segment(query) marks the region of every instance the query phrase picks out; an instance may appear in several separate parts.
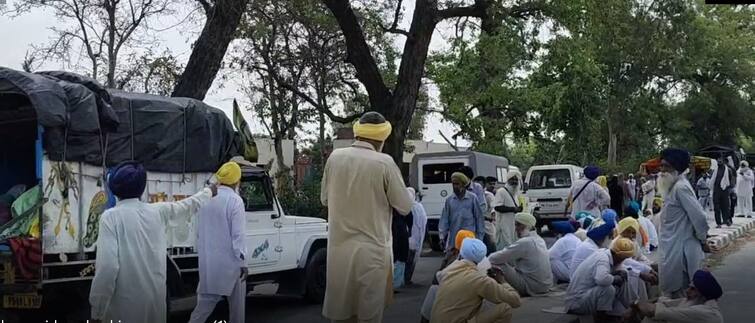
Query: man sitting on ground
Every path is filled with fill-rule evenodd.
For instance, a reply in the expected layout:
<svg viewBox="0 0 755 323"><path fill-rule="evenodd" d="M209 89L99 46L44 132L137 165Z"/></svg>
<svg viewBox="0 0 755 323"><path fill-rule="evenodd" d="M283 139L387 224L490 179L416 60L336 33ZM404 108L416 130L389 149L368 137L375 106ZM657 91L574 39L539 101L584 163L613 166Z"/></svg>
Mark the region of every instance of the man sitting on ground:
<svg viewBox="0 0 755 323"><path fill-rule="evenodd" d="M534 216L528 213L517 213L515 217L515 229L519 240L500 251L494 253L489 256L490 263L501 268L508 282L523 296L529 296L547 293L553 284L553 277L546 244L542 238L530 230L534 229L536 225L536 220Z"/></svg>
<svg viewBox="0 0 755 323"><path fill-rule="evenodd" d="M559 221L551 223L550 228L561 236L553 245L549 250L549 257L554 280L557 282L569 282L571 271L569 267L575 251L581 240L574 234L576 231L574 226L568 221Z"/></svg>
<svg viewBox="0 0 755 323"><path fill-rule="evenodd" d="M625 288L627 276L625 271L619 270L619 265L627 258L631 257L634 251L633 243L625 238L619 238L611 249L601 249L597 251L580 264L571 278L571 282L566 292L565 309L571 313L583 315L593 315L595 322L615 322L621 320L620 316L630 304L626 296Z"/></svg>
<svg viewBox="0 0 755 323"><path fill-rule="evenodd" d="M686 292L686 299L673 299L661 298L656 304L640 302L632 306L632 310L629 310L625 318L634 318L629 322L637 322L644 317L646 322L687 323L723 323L723 318L718 305L717 300L722 296L723 292L721 287L710 272L703 270L698 270L693 277L693 281L688 288Z"/></svg>
<svg viewBox="0 0 755 323"><path fill-rule="evenodd" d="M432 309L431 322L463 323L473 320L477 322L493 322L506 323L511 321L512 309L520 306L520 299L518 294L504 279L503 273L499 270L491 270L493 278L477 270L477 266L485 257L487 248L481 240L470 238L463 240L461 250L461 260L454 262L445 270L445 276L439 288L435 302ZM482 307L483 299L496 305L486 310Z"/></svg>
<svg viewBox="0 0 755 323"><path fill-rule="evenodd" d="M569 267L571 271L571 277L572 279L579 265L586 259L601 248L607 248L611 240L614 227L613 223L605 223L590 230L587 233L588 238L581 242L577 247L575 251Z"/></svg>

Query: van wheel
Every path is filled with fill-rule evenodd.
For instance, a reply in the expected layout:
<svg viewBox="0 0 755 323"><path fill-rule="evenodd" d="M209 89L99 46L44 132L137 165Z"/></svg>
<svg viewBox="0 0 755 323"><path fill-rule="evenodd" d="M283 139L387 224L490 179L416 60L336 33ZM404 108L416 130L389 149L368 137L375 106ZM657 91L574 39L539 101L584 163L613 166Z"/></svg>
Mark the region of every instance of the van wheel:
<svg viewBox="0 0 755 323"><path fill-rule="evenodd" d="M440 240L438 235L429 235L429 241L431 249L435 252L439 252L443 251L443 249L440 244Z"/></svg>
<svg viewBox="0 0 755 323"><path fill-rule="evenodd" d="M327 275L327 252L326 248L321 248L314 252L306 267L306 287L305 298L310 302L319 304L323 302L325 295Z"/></svg>

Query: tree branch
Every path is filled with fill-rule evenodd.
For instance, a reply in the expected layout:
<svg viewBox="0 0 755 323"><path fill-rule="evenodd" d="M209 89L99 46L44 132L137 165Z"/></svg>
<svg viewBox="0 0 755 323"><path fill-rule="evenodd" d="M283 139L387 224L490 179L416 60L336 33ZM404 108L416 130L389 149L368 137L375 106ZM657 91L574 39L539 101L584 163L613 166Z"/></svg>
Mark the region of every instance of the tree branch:
<svg viewBox="0 0 755 323"><path fill-rule="evenodd" d="M481 18L484 14L484 9L477 0L474 5L459 7L454 7L445 9L438 11L437 17L441 20L452 18L469 17L476 17Z"/></svg>
<svg viewBox="0 0 755 323"><path fill-rule="evenodd" d="M392 96L391 92L385 84L377 64L372 54L365 38L364 33L354 12L350 5L348 0L323 0L326 5L336 19L344 36L347 49L347 56L346 61L353 65L356 71L357 77L367 90L372 108L385 111L389 109L388 105Z"/></svg>
<svg viewBox="0 0 755 323"><path fill-rule="evenodd" d="M311 105L317 110L328 116L331 121L342 123L348 123L358 119L362 113L350 115L346 117L341 117L336 115L327 107L322 106L307 94L298 89L299 88L288 83L284 80L271 69L268 71L272 77L279 86L286 89L290 91L297 96L304 100Z"/></svg>
<svg viewBox="0 0 755 323"><path fill-rule="evenodd" d="M408 37L409 34L408 31L398 28L398 25L401 13L402 4L403 0L399 0L396 7L393 21L390 27L385 27L382 23L378 23L379 27L385 32L400 34Z"/></svg>

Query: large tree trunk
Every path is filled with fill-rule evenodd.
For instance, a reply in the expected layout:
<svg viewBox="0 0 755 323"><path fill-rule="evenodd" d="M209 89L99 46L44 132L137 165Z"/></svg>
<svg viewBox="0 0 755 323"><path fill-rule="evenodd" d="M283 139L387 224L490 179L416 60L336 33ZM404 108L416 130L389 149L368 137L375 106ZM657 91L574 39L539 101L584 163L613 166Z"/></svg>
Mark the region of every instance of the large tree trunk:
<svg viewBox="0 0 755 323"><path fill-rule="evenodd" d="M608 123L608 153L607 160L608 166L612 167L616 165L617 159L617 135L610 121Z"/></svg>
<svg viewBox="0 0 755 323"><path fill-rule="evenodd" d="M209 13L204 27L194 46L189 60L172 93L172 97L188 97L203 100L214 80L220 68L229 44L233 40L235 32L246 9L249 0L218 0Z"/></svg>

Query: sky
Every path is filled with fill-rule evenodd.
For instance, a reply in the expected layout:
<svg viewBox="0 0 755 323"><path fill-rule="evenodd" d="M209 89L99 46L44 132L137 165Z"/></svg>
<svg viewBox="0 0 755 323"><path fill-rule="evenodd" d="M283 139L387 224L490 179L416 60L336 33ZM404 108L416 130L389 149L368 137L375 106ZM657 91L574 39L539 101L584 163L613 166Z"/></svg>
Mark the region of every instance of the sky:
<svg viewBox="0 0 755 323"><path fill-rule="evenodd" d="M21 69L21 65L27 52L32 44L41 44L49 41L54 33L48 29L53 26L59 26L65 23L58 20L50 10L36 9L30 12L14 18L4 15L0 15L0 66L16 69ZM175 25L191 12L188 8L180 8L173 19L162 19L151 26L159 29L168 28L155 36L162 48L168 48L183 64L187 61L190 54L191 45L201 29L201 25L195 24L182 25L178 28L169 28ZM205 102L224 111L230 118L232 114L232 102L235 97L242 105L249 104L248 100L240 89L240 81L233 78L223 81L218 77L215 81L206 98ZM455 125L444 120L437 114L430 114L427 119L427 123L424 133L425 140L437 142L445 142L440 135L441 130L449 139L458 129ZM449 46L442 36L449 30L442 25L435 31L430 48L431 52L441 50ZM408 29L414 9L414 1L405 1L403 18L399 26ZM245 116L254 133L265 133L263 126L251 116L251 112L245 111ZM39 70L67 69L61 62L48 62L40 66ZM438 90L434 85L429 84L429 92L432 104L438 105ZM395 39L397 48L402 49L406 37L400 36ZM12 8L19 0L0 0L0 4L6 1L6 8ZM469 143L460 138L457 144L468 147ZM308 131L314 131L316 127L313 123Z"/></svg>

